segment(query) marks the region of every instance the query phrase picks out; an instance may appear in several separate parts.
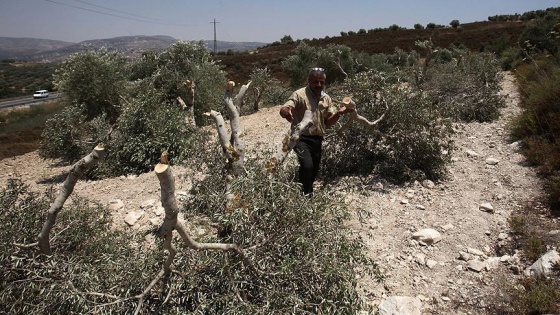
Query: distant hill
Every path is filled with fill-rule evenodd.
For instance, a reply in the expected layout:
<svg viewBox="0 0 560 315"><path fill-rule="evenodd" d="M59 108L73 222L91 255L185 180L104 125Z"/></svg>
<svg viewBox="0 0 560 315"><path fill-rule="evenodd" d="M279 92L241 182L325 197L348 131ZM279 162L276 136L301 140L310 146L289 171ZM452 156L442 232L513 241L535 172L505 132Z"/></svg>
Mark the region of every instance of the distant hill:
<svg viewBox="0 0 560 315"><path fill-rule="evenodd" d="M126 36L104 39L91 40L75 43L44 39L30 38L20 38L0 37L0 59L34 60L53 61L62 60L71 54L81 51L87 46L95 49L103 47L123 52L130 57L134 57L146 50L163 50L178 41L174 37L160 35L156 36L148 36L141 35L137 36ZM268 44L260 42L237 42L217 41L217 50L225 52L229 50L234 51L251 51ZM210 40L205 41L209 50L213 50L214 46L214 42Z"/></svg>
<svg viewBox="0 0 560 315"><path fill-rule="evenodd" d="M36 54L45 51L55 50L76 44L74 43L47 39L25 38L0 37L0 59L19 58Z"/></svg>

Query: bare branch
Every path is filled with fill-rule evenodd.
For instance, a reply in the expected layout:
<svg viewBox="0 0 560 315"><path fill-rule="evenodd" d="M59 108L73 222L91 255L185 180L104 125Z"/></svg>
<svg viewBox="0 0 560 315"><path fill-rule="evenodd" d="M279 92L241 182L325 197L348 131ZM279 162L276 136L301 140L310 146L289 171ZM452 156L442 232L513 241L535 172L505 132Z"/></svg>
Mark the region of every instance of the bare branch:
<svg viewBox="0 0 560 315"><path fill-rule="evenodd" d="M350 114L348 121L335 133L338 135L342 134L345 131L355 122L361 123L367 127L372 129L378 125L381 120L385 117L386 112L388 108L387 104L385 104L386 111L377 119L374 121L370 121L366 118L358 114L356 109L356 105L354 101L353 101L351 97L346 97L341 101L336 103L342 104L348 108L354 109Z"/></svg>
<svg viewBox="0 0 560 315"><path fill-rule="evenodd" d="M249 82L241 87L237 95L235 96L234 101L234 105L238 107L239 109L243 104L243 99L248 89L252 82L253 81L249 81ZM230 91L231 94L234 91Z"/></svg>
<svg viewBox="0 0 560 315"><path fill-rule="evenodd" d="M42 253L49 255L53 254L50 247L49 235L51 230L55 223L58 213L59 213L68 197L72 194L74 187L76 183L86 170L97 164L99 160L105 156L106 152L102 146L100 144L94 148L92 152L75 164L74 164L61 188L58 196L48 211L46 220L38 237L38 242Z"/></svg>
<svg viewBox="0 0 560 315"><path fill-rule="evenodd" d="M300 135L308 129L313 125L313 115L310 110L306 110L303 117L302 121L296 125L292 125L285 135L282 142L280 147L277 151L276 155L270 159L267 163L266 168L269 172L274 172L277 168L277 167L283 163L288 154L295 146L298 143Z"/></svg>

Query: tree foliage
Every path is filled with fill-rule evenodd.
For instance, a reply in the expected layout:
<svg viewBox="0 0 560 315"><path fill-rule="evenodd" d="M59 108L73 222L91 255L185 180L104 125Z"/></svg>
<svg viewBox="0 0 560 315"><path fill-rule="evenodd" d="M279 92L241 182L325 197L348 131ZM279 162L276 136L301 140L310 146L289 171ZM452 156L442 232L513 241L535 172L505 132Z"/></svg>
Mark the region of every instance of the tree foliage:
<svg viewBox="0 0 560 315"><path fill-rule="evenodd" d="M225 75L211 59L209 53L201 43L179 42L162 52L147 52L138 60L127 65L123 55L103 49L96 51L88 50L73 56L58 69L55 82L70 104L62 113L47 121L40 152L42 156L52 158L60 157L69 162L74 162L86 154L98 143L103 143L109 152L106 160L98 169L105 176L145 172L157 162L162 151L167 149L178 161L184 161L191 150L196 152L196 140L200 136L198 131L188 127L185 121L186 113L179 108L175 99L179 96L187 97L183 82L190 80L196 84L195 101L195 114L200 126L204 121L201 113L222 107L221 97Z"/></svg>

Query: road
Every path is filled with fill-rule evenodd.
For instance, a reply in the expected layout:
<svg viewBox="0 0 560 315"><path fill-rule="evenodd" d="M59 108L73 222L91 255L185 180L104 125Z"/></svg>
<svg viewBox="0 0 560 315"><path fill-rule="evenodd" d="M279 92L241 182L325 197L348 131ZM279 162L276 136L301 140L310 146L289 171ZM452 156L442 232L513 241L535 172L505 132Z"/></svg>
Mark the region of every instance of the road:
<svg viewBox="0 0 560 315"><path fill-rule="evenodd" d="M17 99L5 101L0 101L0 109L19 106L28 105L45 102L46 101L51 101L57 99L61 97L61 93L53 92L51 92L49 96L49 97L41 99L35 99L32 97Z"/></svg>

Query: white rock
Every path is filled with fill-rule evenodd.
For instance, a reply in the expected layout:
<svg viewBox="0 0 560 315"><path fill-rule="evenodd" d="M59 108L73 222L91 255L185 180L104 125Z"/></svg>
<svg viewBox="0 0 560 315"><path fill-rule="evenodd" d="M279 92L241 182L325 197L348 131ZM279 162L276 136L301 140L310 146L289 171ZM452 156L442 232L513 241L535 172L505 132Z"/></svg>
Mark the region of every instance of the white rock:
<svg viewBox="0 0 560 315"><path fill-rule="evenodd" d="M441 241L441 234L437 231L435 229L428 228L424 229L423 229L416 232L412 235L413 239L417 240L420 244L427 245L435 244L436 243L440 241Z"/></svg>
<svg viewBox="0 0 560 315"><path fill-rule="evenodd" d="M158 226L161 222L162 224L162 220L158 218L152 218L148 220L150 221L150 223L155 226Z"/></svg>
<svg viewBox="0 0 560 315"><path fill-rule="evenodd" d="M479 206L479 210L486 212L493 213L494 213L494 209L492 205L491 204L486 202L487 203L483 203Z"/></svg>
<svg viewBox="0 0 560 315"><path fill-rule="evenodd" d="M447 231L452 229L455 227L451 224L447 224L440 227L445 231Z"/></svg>
<svg viewBox="0 0 560 315"><path fill-rule="evenodd" d="M486 257L486 255L481 251L477 249L473 248L469 248L468 247L467 252L470 254L482 257Z"/></svg>
<svg viewBox="0 0 560 315"><path fill-rule="evenodd" d="M552 230L547 233L550 235L555 235L560 234L560 230Z"/></svg>
<svg viewBox="0 0 560 315"><path fill-rule="evenodd" d="M498 268L500 264L500 257L491 257L487 259L486 259L485 263L486 265L486 269L488 270Z"/></svg>
<svg viewBox="0 0 560 315"><path fill-rule="evenodd" d="M486 266L484 262L477 259L475 259L468 262L468 269L478 272L481 272Z"/></svg>
<svg viewBox="0 0 560 315"><path fill-rule="evenodd" d="M108 209L111 211L116 211L122 209L124 206L123 200L117 199L115 200L110 201L108 205Z"/></svg>
<svg viewBox="0 0 560 315"><path fill-rule="evenodd" d="M432 269L438 264L437 261L433 260L430 260L430 259L426 261L426 266L430 269Z"/></svg>
<svg viewBox="0 0 560 315"><path fill-rule="evenodd" d="M426 209L425 206L419 204L415 206L417 207L416 208L420 210L425 210Z"/></svg>
<svg viewBox="0 0 560 315"><path fill-rule="evenodd" d="M403 199L399 202L404 205L405 205L409 203L408 199Z"/></svg>
<svg viewBox="0 0 560 315"><path fill-rule="evenodd" d="M414 297L398 296L393 296L382 300L378 306L378 315L421 315L422 302L418 298Z"/></svg>
<svg viewBox="0 0 560 315"><path fill-rule="evenodd" d="M129 226L133 226L144 214L144 212L142 211L131 211L125 216L124 220Z"/></svg>
<svg viewBox="0 0 560 315"><path fill-rule="evenodd" d="M425 259L426 255L422 253L419 253L415 255L415 260L418 264L422 266L425 265Z"/></svg>
<svg viewBox="0 0 560 315"><path fill-rule="evenodd" d="M423 181L422 182L422 186L426 188L431 189L435 188L435 183L432 181L427 179Z"/></svg>
<svg viewBox="0 0 560 315"><path fill-rule="evenodd" d="M498 238L500 240L504 240L508 239L508 234L506 233L501 232L503 233L499 233Z"/></svg>
<svg viewBox="0 0 560 315"><path fill-rule="evenodd" d="M524 271L525 276L543 276L551 273L552 269L555 264L560 264L560 256L558 252L554 249L549 251L542 256L534 263Z"/></svg>
<svg viewBox="0 0 560 315"><path fill-rule="evenodd" d="M165 211L164 207L163 206L160 206L153 208L153 211L155 215L159 217L160 216L164 215Z"/></svg>
<svg viewBox="0 0 560 315"><path fill-rule="evenodd" d="M500 257L500 262L505 263L506 263L510 261L512 257L509 255L504 255Z"/></svg>
<svg viewBox="0 0 560 315"><path fill-rule="evenodd" d="M517 152L521 150L522 146L522 141L517 141L512 143L508 146L512 149Z"/></svg>
<svg viewBox="0 0 560 315"><path fill-rule="evenodd" d="M461 251L458 258L459 260L468 261L471 259L471 255L468 253Z"/></svg>
<svg viewBox="0 0 560 315"><path fill-rule="evenodd" d="M490 158L492 157L485 159L485 163L489 165L497 165L499 162L499 160L494 158Z"/></svg>
<svg viewBox="0 0 560 315"><path fill-rule="evenodd" d="M154 199L149 199L145 201L140 205L141 210L142 209L144 209L152 207L156 202L156 200Z"/></svg>
<svg viewBox="0 0 560 315"><path fill-rule="evenodd" d="M468 157L473 157L475 158L479 156L478 153L474 152L476 151L471 150L467 150L466 153Z"/></svg>

